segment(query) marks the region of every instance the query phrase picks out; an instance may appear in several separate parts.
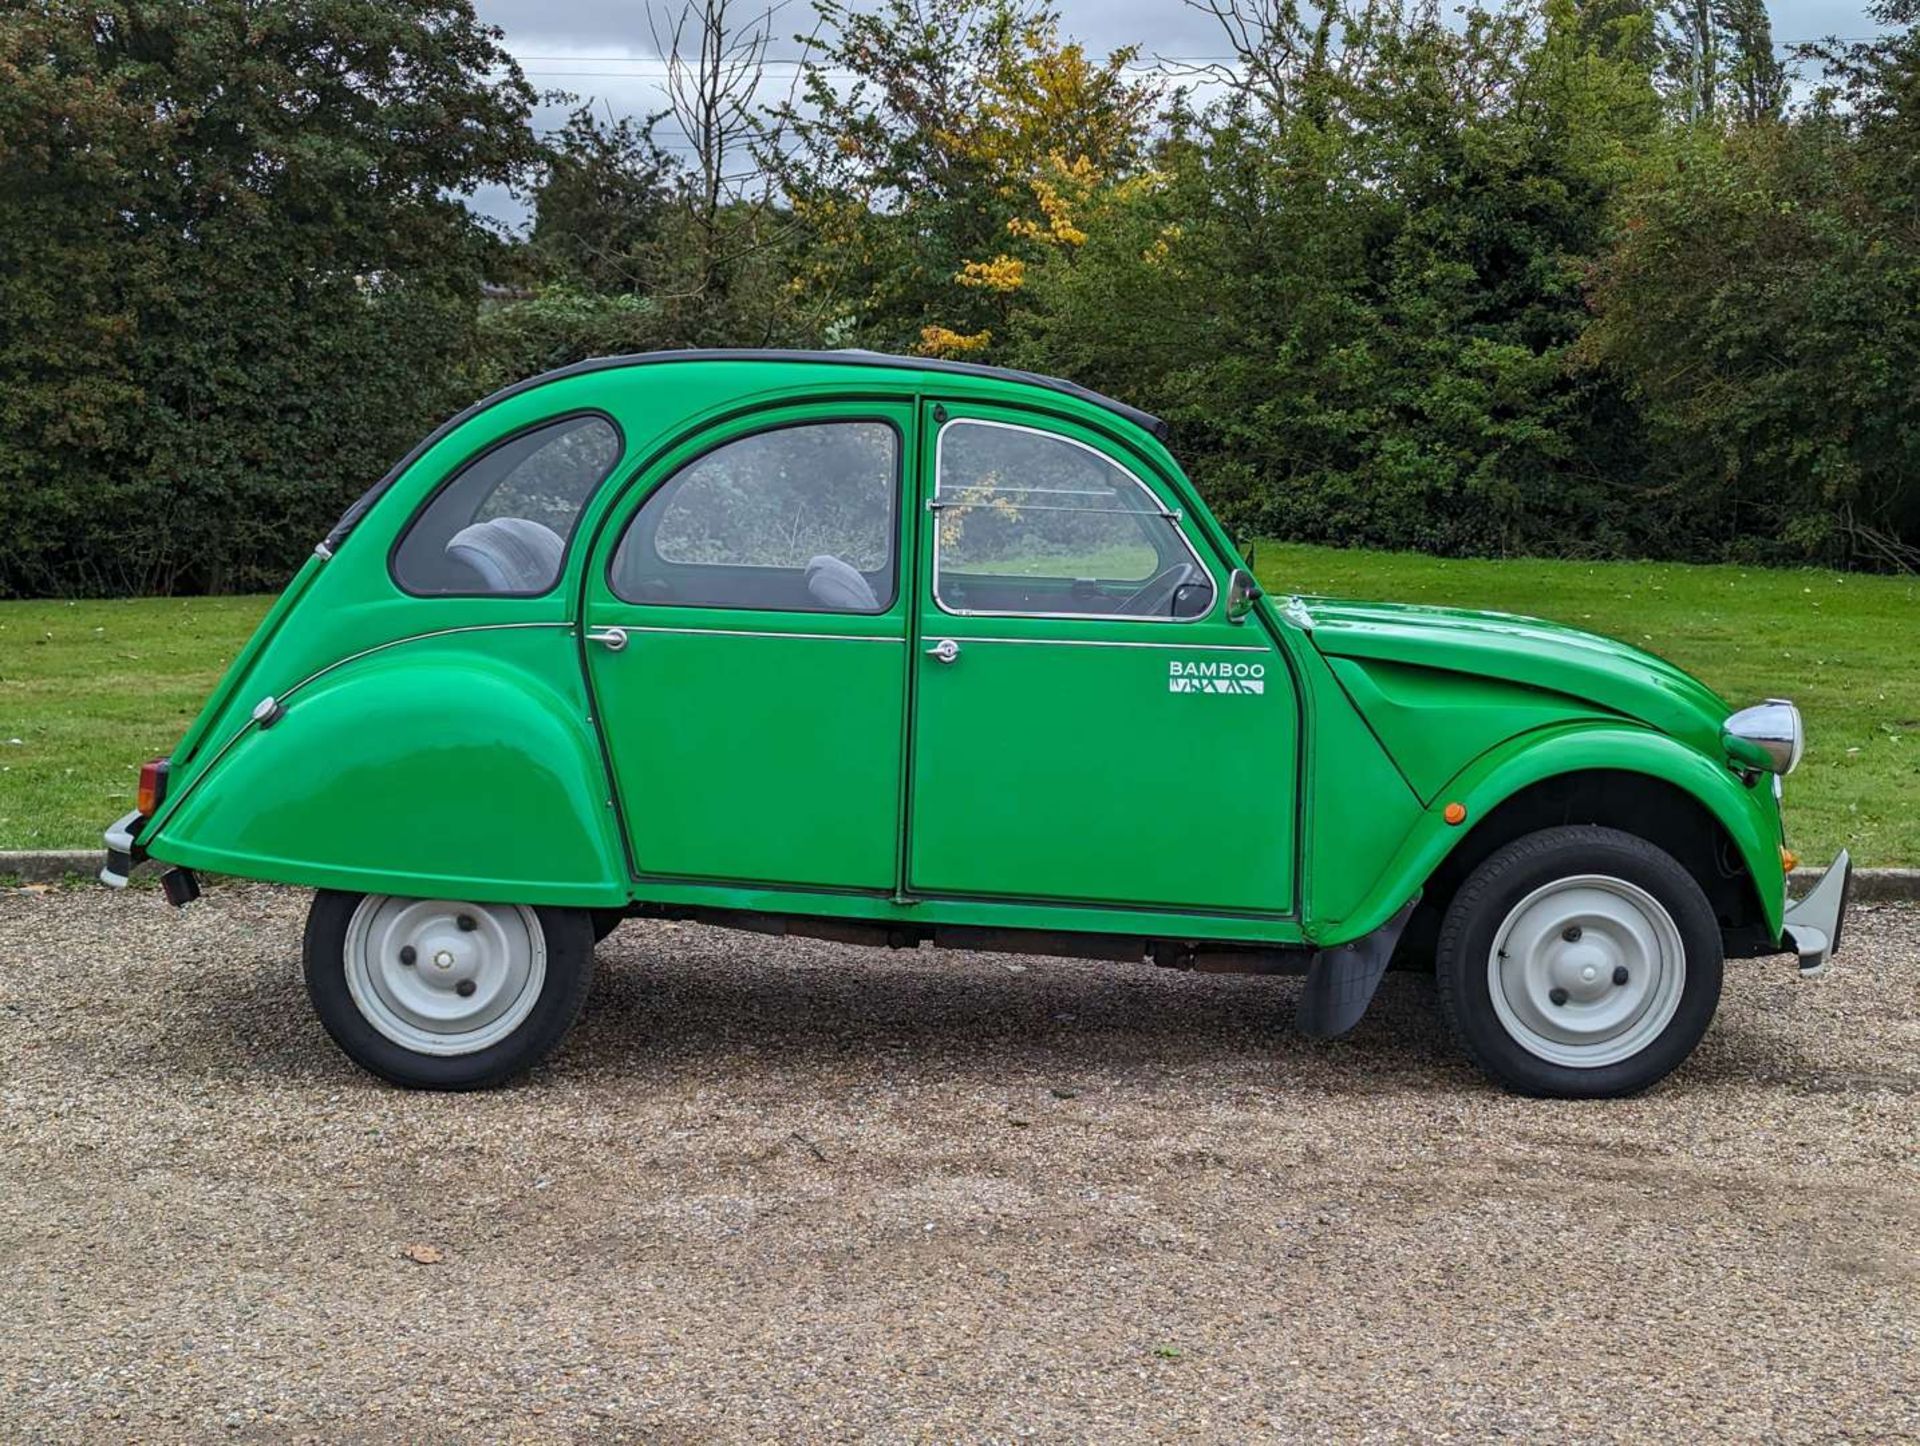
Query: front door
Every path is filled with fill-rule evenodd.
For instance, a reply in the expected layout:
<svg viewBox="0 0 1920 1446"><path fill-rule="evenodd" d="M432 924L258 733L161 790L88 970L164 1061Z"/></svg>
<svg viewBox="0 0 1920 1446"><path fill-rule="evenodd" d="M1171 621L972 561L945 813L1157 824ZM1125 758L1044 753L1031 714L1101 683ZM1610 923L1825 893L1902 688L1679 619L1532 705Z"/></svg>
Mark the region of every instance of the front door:
<svg viewBox="0 0 1920 1446"><path fill-rule="evenodd" d="M922 529L907 886L918 893L1280 914L1294 909L1298 705L1285 660L1257 618L1234 624L1224 616L1226 566L1178 509L1177 495L1142 461L1098 434L1059 420L947 402L923 413L928 525Z"/></svg>
<svg viewBox="0 0 1920 1446"><path fill-rule="evenodd" d="M635 868L647 876L894 892L897 879L906 687L907 589L902 582L903 482L912 415L906 404L850 404L755 416L727 424L664 460L614 509L589 568L583 612L589 673Z"/></svg>

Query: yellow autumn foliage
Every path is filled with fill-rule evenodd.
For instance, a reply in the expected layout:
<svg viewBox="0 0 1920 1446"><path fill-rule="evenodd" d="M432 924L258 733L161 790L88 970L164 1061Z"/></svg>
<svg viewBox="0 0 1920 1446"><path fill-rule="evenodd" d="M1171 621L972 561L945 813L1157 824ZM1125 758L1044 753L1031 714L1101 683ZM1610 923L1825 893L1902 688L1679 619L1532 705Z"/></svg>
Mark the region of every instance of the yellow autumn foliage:
<svg viewBox="0 0 1920 1446"><path fill-rule="evenodd" d="M991 341L991 331L985 330L971 334L963 334L940 325L930 325L922 328L915 350L920 355L953 359L965 357L983 350Z"/></svg>
<svg viewBox="0 0 1920 1446"><path fill-rule="evenodd" d="M986 262L970 261L965 263L955 278L963 285L998 292L1011 292L1019 289L1024 282L1026 263L1021 259L1002 254Z"/></svg>

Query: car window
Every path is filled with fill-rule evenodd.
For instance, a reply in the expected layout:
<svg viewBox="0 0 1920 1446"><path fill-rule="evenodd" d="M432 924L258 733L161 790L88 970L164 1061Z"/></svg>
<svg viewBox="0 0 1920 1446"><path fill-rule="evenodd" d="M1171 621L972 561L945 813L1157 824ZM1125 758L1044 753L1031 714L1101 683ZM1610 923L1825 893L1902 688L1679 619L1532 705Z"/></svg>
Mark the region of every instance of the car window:
<svg viewBox="0 0 1920 1446"><path fill-rule="evenodd" d="M1004 423L968 419L951 422L940 432L935 508L935 598L946 611L1044 616L1106 616L1189 620L1210 611L1214 584L1180 530L1179 522L1140 480L1093 448L1056 434Z"/></svg>
<svg viewBox="0 0 1920 1446"><path fill-rule="evenodd" d="M622 449L618 431L605 417L586 415L563 419L516 435L470 462L436 493L410 525L393 557L394 578L410 593L442 595L535 595L549 590L560 577L566 546L586 501L613 468Z"/></svg>
<svg viewBox="0 0 1920 1446"><path fill-rule="evenodd" d="M620 540L609 573L614 595L633 603L824 612L879 613L891 606L896 590L894 550L899 482L899 439L892 425L874 421L840 421L782 426L717 446L675 472L644 502Z"/></svg>

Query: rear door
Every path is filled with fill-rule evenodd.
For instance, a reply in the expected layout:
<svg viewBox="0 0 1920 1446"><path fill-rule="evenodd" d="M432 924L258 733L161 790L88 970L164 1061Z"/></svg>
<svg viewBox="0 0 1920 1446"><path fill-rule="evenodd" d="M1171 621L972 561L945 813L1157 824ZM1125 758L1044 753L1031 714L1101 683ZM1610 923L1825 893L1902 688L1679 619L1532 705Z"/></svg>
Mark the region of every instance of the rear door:
<svg viewBox="0 0 1920 1446"><path fill-rule="evenodd" d="M717 428L662 461L615 510L590 562L583 612L588 670L636 870L646 876L893 892L896 887L903 765L908 609L901 565L907 510L902 499L913 413L906 403L850 403L755 415Z"/></svg>
<svg viewBox="0 0 1920 1446"><path fill-rule="evenodd" d="M1057 419L950 402L929 407L921 420L929 522L922 530L907 883L913 892L1275 914L1294 909L1298 705L1284 657L1257 621L1228 622L1223 608L1227 568L1178 510L1176 493L1144 461L1103 435Z"/></svg>

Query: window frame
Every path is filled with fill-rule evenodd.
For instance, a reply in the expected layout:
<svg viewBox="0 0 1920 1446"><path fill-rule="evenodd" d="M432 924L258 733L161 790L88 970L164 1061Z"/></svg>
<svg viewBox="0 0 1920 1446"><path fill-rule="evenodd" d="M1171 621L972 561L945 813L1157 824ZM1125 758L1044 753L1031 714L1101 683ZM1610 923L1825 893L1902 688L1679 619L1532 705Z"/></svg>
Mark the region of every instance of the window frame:
<svg viewBox="0 0 1920 1446"><path fill-rule="evenodd" d="M521 425L474 450L446 472L397 531L387 554L388 577L405 596L422 599L462 600L492 598L522 600L551 597L565 583L581 523L612 477L620 473L628 457L626 433L615 417L601 408L581 407ZM420 591L408 585L399 569L399 555L409 536L446 491L472 468L493 453L536 432L567 423L588 419L604 422L613 432L615 447L613 460L585 495L563 544L560 565L553 580L544 590Z"/></svg>
<svg viewBox="0 0 1920 1446"><path fill-rule="evenodd" d="M944 445L948 431L962 425L982 426L1028 433L1079 448L1121 473L1150 498L1206 581L1210 592L1207 608L1190 617L1175 616L1016 610L963 609L949 606L940 593L942 551L938 523L929 528L931 563L931 596L940 613L957 618L997 617L1133 623L1194 624L1211 618L1220 601L1221 585L1184 529L1184 511L1168 507L1160 495L1134 470L1088 442L1043 427L985 417L957 415L940 424L935 441L928 510L938 519ZM1158 575L1157 570L1142 585Z"/></svg>
<svg viewBox="0 0 1920 1446"><path fill-rule="evenodd" d="M898 417L860 412L825 416L792 416L769 425L739 430L685 456L654 484L643 489L631 511L611 527L612 541L606 548L601 580L609 597L625 607L672 608L767 614L799 614L830 617L877 618L889 616L900 607L905 590L902 585L902 533L909 438ZM878 425L892 433L894 448L887 536L892 591L885 605L872 611L817 607L768 607L742 604L630 598L616 583L615 565L630 532L644 513L676 479L714 454L737 443L783 431L833 425ZM673 563L659 556L656 540L649 540L656 558L668 567L735 567L746 569L753 565L733 563L699 564Z"/></svg>

